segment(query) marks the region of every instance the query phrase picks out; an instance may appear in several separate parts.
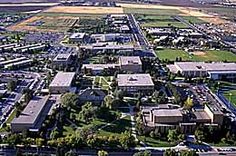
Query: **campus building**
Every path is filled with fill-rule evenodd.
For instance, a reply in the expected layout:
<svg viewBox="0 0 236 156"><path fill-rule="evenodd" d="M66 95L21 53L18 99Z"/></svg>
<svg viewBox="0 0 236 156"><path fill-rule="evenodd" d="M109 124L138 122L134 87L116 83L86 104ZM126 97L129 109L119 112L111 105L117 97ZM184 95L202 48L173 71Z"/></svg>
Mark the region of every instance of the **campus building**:
<svg viewBox="0 0 236 156"><path fill-rule="evenodd" d="M58 72L49 86L49 92L51 93L60 94L68 92L73 91L72 86L71 88L72 84L72 83L75 77L75 73L73 72Z"/></svg>
<svg viewBox="0 0 236 156"><path fill-rule="evenodd" d="M62 68L62 69L66 67L67 67L72 64L72 54L70 53L66 54L59 54L53 59L52 66L55 68Z"/></svg>
<svg viewBox="0 0 236 156"><path fill-rule="evenodd" d="M76 33L72 34L69 38L69 42L72 43L84 43L86 39L86 34L84 33Z"/></svg>
<svg viewBox="0 0 236 156"><path fill-rule="evenodd" d="M174 65L169 65L168 68L169 68L171 72L175 73L179 73L178 72L184 76L185 77L208 77L215 80L234 79L236 78L236 63L226 63L220 62L214 63L196 62L175 62Z"/></svg>
<svg viewBox="0 0 236 156"><path fill-rule="evenodd" d="M150 93L154 90L154 84L150 75L148 74L118 74L117 76L118 88L126 92L131 93L143 92Z"/></svg>
<svg viewBox="0 0 236 156"><path fill-rule="evenodd" d="M13 120L11 123L11 128L12 132L24 132L29 130L34 131L38 131L39 128L40 130L41 125L45 118L47 114L43 113L48 111L50 107L48 105L47 107L48 96L43 97L35 96L37 97L33 97L32 99L21 113L19 117L13 119Z"/></svg>
<svg viewBox="0 0 236 156"><path fill-rule="evenodd" d="M121 56L119 59L120 67L122 71L126 71L136 73L142 72L142 63L140 57L136 56Z"/></svg>

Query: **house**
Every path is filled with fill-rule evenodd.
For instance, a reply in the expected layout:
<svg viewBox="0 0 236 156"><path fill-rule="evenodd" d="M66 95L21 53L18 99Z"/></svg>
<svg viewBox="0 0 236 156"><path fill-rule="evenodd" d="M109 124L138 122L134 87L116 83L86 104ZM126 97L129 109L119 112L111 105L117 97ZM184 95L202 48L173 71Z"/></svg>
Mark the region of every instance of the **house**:
<svg viewBox="0 0 236 156"><path fill-rule="evenodd" d="M73 90L72 86L72 83L75 77L75 73L73 72L58 72L49 86L49 92L51 93L60 94L68 92L73 91L72 88Z"/></svg>
<svg viewBox="0 0 236 156"><path fill-rule="evenodd" d="M104 91L100 89L96 88L90 89L91 88L86 88L88 89L82 90L79 94L79 98L80 102L88 102L86 101L91 102L96 104L100 104L104 99L106 95Z"/></svg>

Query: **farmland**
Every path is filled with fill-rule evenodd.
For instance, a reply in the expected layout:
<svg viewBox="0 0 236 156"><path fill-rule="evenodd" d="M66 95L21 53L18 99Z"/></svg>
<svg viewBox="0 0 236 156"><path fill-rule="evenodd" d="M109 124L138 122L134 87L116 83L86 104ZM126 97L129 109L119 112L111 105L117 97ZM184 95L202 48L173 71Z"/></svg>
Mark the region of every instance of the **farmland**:
<svg viewBox="0 0 236 156"><path fill-rule="evenodd" d="M197 55L191 54L182 50L171 49L165 48L167 49L158 49L156 53L158 57L162 60L166 60L165 59L172 61L175 61L177 57L181 57L183 61L224 61L226 60L232 62L236 62L236 55L230 52L226 51L221 51L213 50L204 52L200 55Z"/></svg>
<svg viewBox="0 0 236 156"><path fill-rule="evenodd" d="M104 14L119 13L123 13L123 8L119 7L92 7L76 6L77 7L71 6L56 6L44 11L44 12L57 13L68 13L91 14Z"/></svg>

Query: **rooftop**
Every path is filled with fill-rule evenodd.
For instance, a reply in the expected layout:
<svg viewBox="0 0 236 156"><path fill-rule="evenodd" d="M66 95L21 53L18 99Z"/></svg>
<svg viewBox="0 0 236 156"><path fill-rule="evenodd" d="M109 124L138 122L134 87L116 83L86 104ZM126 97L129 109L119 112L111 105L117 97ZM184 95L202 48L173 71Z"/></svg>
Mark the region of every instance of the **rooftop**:
<svg viewBox="0 0 236 156"><path fill-rule="evenodd" d="M76 38L80 38L80 39L84 38L85 34L86 33L75 33L70 36L71 39Z"/></svg>
<svg viewBox="0 0 236 156"><path fill-rule="evenodd" d="M183 70L200 71L204 71L204 70L209 72L220 71L236 71L236 63L227 63L219 62L213 63L197 62L175 62L175 67L176 65L178 69Z"/></svg>
<svg viewBox="0 0 236 156"><path fill-rule="evenodd" d="M71 57L71 53L67 53L65 54L59 54L52 60L55 61L66 61Z"/></svg>
<svg viewBox="0 0 236 156"><path fill-rule="evenodd" d="M128 65L135 64L142 65L142 63L139 56L121 56L120 59L120 64L123 65Z"/></svg>
<svg viewBox="0 0 236 156"><path fill-rule="evenodd" d="M152 80L150 75L148 74L118 74L117 78L118 82L118 86L154 86L154 84Z"/></svg>
<svg viewBox="0 0 236 156"><path fill-rule="evenodd" d="M50 85L50 87L60 86L64 86L67 87L71 85L72 81L75 76L75 73L73 72L58 72L56 76L54 78Z"/></svg>
<svg viewBox="0 0 236 156"><path fill-rule="evenodd" d="M154 116L165 117L165 116L170 117L182 117L183 116L181 110L179 109L155 109L157 110L153 110L152 112Z"/></svg>
<svg viewBox="0 0 236 156"><path fill-rule="evenodd" d="M87 68L87 69L98 70L102 70L106 68L117 68L115 67L119 66L119 64L83 64L82 69Z"/></svg>
<svg viewBox="0 0 236 156"><path fill-rule="evenodd" d="M25 108L22 112L20 116L18 118L14 118L12 122L12 123L19 124L35 124L36 121L40 113L46 104L48 99L48 97L47 96L43 97L42 97L36 96L38 97L33 97L32 99Z"/></svg>

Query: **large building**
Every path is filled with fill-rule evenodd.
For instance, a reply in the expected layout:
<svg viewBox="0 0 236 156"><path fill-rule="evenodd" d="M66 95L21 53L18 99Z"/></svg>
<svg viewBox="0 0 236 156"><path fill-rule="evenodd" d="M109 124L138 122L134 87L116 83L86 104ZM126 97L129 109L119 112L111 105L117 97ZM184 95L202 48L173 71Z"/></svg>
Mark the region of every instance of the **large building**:
<svg viewBox="0 0 236 156"><path fill-rule="evenodd" d="M49 86L49 92L52 93L59 94L68 92L72 91L72 87L71 86L75 76L75 73L73 72L59 72L54 78L53 80Z"/></svg>
<svg viewBox="0 0 236 156"><path fill-rule="evenodd" d="M103 70L104 72L104 70L112 68L113 69L117 69L119 68L119 64L84 64L83 63L82 70L85 74L90 73L94 75L98 75L102 73Z"/></svg>
<svg viewBox="0 0 236 156"><path fill-rule="evenodd" d="M84 33L76 33L72 34L69 38L69 42L72 43L84 43L86 39L86 34Z"/></svg>
<svg viewBox="0 0 236 156"><path fill-rule="evenodd" d="M140 59L140 57L136 56L122 56L119 58L119 62L120 64L121 70L135 73L138 73L142 71L142 63Z"/></svg>
<svg viewBox="0 0 236 156"><path fill-rule="evenodd" d="M226 63L220 62L214 63L196 62L175 62L174 65L169 65L168 68L169 68L171 72L176 73L180 72L179 73L186 77L208 77L215 80L234 79L236 78L236 63Z"/></svg>
<svg viewBox="0 0 236 156"><path fill-rule="evenodd" d="M11 123L11 130L14 132L23 132L27 131L31 129L33 131L38 130L41 126L41 125L45 118L45 116L43 112L47 110L44 109L48 109L47 105L48 97L49 96L41 97L36 96L38 97L33 97L33 98L28 104L22 112L19 117L13 119L13 120Z"/></svg>
<svg viewBox="0 0 236 156"><path fill-rule="evenodd" d="M136 93L140 91L141 92L152 92L154 89L154 84L150 75L148 74L118 74L117 78L118 84L118 88L126 92L131 93Z"/></svg>
<svg viewBox="0 0 236 156"><path fill-rule="evenodd" d="M56 68L62 68L67 67L72 64L72 54L70 53L66 54L59 54L53 59L52 66Z"/></svg>

